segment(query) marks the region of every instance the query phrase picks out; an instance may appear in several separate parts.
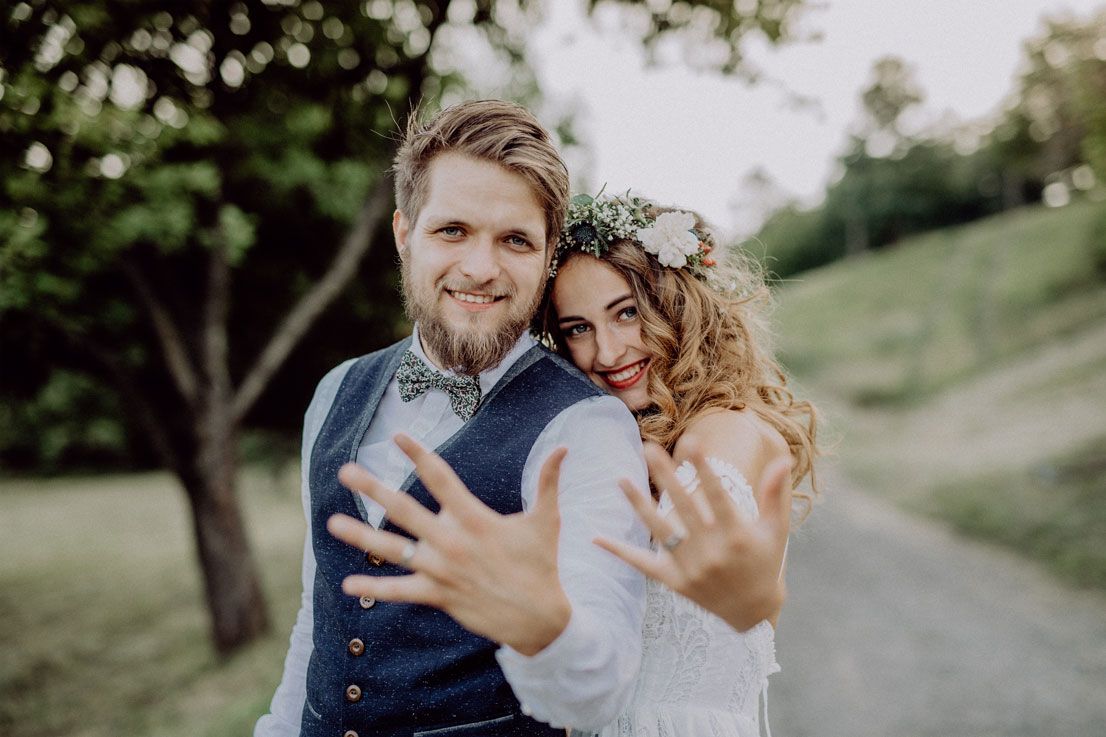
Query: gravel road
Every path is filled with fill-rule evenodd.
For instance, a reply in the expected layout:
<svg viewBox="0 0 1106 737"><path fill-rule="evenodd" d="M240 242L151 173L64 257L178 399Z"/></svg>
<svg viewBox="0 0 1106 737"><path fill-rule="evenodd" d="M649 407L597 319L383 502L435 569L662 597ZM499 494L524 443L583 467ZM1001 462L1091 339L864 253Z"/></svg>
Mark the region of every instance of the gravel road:
<svg viewBox="0 0 1106 737"><path fill-rule="evenodd" d="M768 703L773 736L781 737L1106 737L1106 594L1069 589L1036 566L1007 551L959 537L938 524L907 515L855 489L838 474L824 474L825 500L792 538L788 577L790 596L779 625L777 654L784 671L772 677Z"/></svg>

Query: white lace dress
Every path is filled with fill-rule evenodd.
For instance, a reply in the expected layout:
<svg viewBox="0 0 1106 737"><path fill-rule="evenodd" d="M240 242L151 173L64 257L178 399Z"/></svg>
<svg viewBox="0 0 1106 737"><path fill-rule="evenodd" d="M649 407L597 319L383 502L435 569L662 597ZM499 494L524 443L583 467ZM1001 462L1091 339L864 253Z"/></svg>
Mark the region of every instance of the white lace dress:
<svg viewBox="0 0 1106 737"><path fill-rule="evenodd" d="M759 737L759 715L762 696L765 714L768 676L780 670L774 652L774 628L765 620L743 633L736 632L720 618L655 581L649 579L643 629L643 661L628 710L599 733L600 737ZM754 519L758 513L752 490L738 470L730 465L711 457L709 463L739 507ZM678 475L685 488L693 490L697 485L696 473L688 462L678 468ZM659 503L663 514L672 508L666 494Z"/></svg>

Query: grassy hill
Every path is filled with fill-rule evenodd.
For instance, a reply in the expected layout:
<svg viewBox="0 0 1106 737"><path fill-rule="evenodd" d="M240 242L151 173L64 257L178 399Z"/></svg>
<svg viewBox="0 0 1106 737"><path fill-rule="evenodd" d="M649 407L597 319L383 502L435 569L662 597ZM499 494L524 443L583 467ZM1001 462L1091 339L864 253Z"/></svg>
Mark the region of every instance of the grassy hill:
<svg viewBox="0 0 1106 737"><path fill-rule="evenodd" d="M819 401L828 422L831 449L845 469L873 491L915 509L947 519L965 531L1007 544L1043 560L1074 582L1106 587L1106 272L1102 204L1080 203L1061 209L1031 208L911 239L895 247L806 273L781 287L778 317L782 357L801 385Z"/></svg>

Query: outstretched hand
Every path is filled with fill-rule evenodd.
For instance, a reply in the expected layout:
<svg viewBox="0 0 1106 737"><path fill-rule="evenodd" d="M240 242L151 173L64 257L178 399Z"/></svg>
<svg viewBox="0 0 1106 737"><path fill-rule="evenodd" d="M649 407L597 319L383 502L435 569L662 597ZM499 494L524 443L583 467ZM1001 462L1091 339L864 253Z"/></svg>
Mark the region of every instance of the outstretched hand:
<svg viewBox="0 0 1106 737"><path fill-rule="evenodd" d="M658 446L650 445L645 452L654 486L667 491L675 509L666 516L660 514L656 502L625 479L620 486L660 547L656 553L603 537L594 542L645 574L716 614L740 632L778 613L786 592L780 574L788 534L791 497L789 462L781 458L765 466L756 489L760 518L751 520L737 507L700 450L689 454L699 480L699 493L693 498L678 480L671 457Z"/></svg>
<svg viewBox="0 0 1106 737"><path fill-rule="evenodd" d="M560 523L557 497L560 466L567 452L563 447L553 452L542 466L534 507L527 512L500 516L473 495L443 459L402 433L394 441L413 462L419 478L442 507L435 515L411 497L387 487L365 469L350 462L339 471L339 480L352 491L364 493L382 506L391 522L417 537L417 541L373 527L347 515L337 514L328 519L328 531L340 540L412 570L411 576L385 576L351 575L343 581L342 590L351 596L370 596L382 601L418 603L442 609L470 631L511 647L525 655L534 655L553 641L567 626L572 608L559 582L557 560L557 545Z"/></svg>

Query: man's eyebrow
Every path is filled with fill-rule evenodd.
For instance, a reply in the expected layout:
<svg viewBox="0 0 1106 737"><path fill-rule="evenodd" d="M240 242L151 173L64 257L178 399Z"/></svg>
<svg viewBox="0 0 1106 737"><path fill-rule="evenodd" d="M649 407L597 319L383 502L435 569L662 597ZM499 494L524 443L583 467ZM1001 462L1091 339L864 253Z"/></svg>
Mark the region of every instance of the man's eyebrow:
<svg viewBox="0 0 1106 737"><path fill-rule="evenodd" d="M520 228L516 227L514 228L510 228L505 231L505 235L518 235L536 243L542 241L543 239L538 237L537 234L525 228Z"/></svg>
<svg viewBox="0 0 1106 737"><path fill-rule="evenodd" d="M447 226L460 226L468 229L469 225L466 221L456 218L452 218L445 216L436 217L434 216L427 217L426 227L431 228L437 228Z"/></svg>

